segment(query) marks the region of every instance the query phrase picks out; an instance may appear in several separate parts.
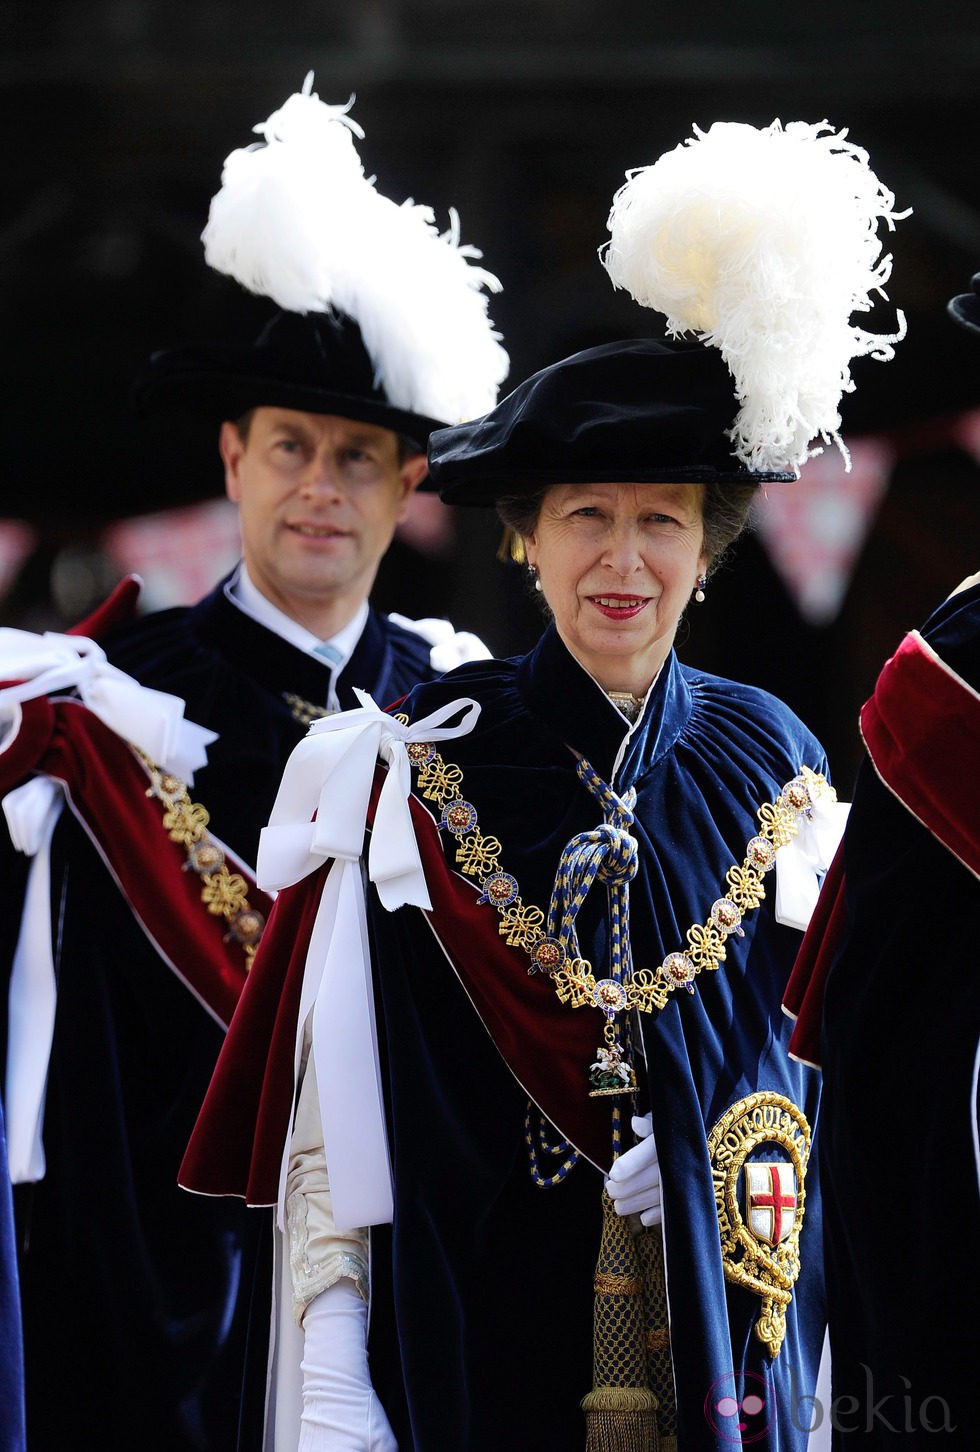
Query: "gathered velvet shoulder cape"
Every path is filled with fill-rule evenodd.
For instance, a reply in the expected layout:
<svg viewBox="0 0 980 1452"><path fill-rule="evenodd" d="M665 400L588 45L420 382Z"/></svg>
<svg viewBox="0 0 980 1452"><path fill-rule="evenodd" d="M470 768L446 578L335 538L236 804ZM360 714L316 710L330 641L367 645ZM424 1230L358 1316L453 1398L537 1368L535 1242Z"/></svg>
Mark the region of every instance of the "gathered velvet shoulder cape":
<svg viewBox="0 0 980 1452"><path fill-rule="evenodd" d="M592 1279L598 1245L601 1172L611 1162L610 1100L588 1098L588 1067L602 1038L600 1014L559 1004L549 979L529 973L520 949L502 949L495 908L477 903L479 887L456 868L453 842L440 846L430 806L412 799L434 910L385 912L371 895L368 906L395 1194L393 1288L402 1373L416 1451L581 1446L580 1398L591 1385ZM517 879L523 903L547 909L561 850L575 834L596 827L603 815L574 772L577 752L620 794L634 787L639 867L631 886L630 922L634 965L654 968L705 920L758 827L757 811L805 766L824 771L821 746L784 705L763 691L689 670L671 656L633 730L550 629L527 658L471 664L414 691L400 709L414 720L457 698L474 698L483 708L473 733L441 744L442 756L461 770L460 795L477 809L481 831L499 840L501 867ZM772 1360L755 1334L760 1298L724 1278L707 1137L724 1114L754 1094L788 1099L813 1127L817 1105L816 1075L788 1057L780 1002L800 934L775 922L769 889L717 971L700 974L693 993L677 992L659 1014L641 1016L635 1050L663 1171L671 1334L684 1448L718 1451L731 1442L731 1414L716 1411L756 1379L774 1420L759 1446L803 1448L805 1437L792 1426L792 1393L812 1390L822 1331L819 1192L813 1160L807 1172L800 1271L779 1356ZM308 933L323 874L281 892L182 1167L181 1183L204 1193L242 1195L257 1203L274 1201L291 1103L295 1018ZM543 1190L532 1181L524 1132L530 1099L535 1136L542 1116L551 1140L570 1140L583 1156L562 1184ZM597 885L579 913L579 946L599 974L608 959L606 902ZM561 1161L542 1153L546 1174Z"/></svg>

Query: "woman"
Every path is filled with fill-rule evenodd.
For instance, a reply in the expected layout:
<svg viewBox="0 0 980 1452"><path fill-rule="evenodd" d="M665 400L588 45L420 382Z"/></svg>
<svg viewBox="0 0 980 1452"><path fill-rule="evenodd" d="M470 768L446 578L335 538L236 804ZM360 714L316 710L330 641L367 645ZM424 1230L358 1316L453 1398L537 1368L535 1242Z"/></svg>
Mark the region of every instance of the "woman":
<svg viewBox="0 0 980 1452"><path fill-rule="evenodd" d="M552 619L527 657L470 664L415 690L387 716L373 705L317 724L289 765L264 842L259 879L282 892L180 1175L186 1187L280 1204L293 1268L284 1285L305 1334L304 1448L409 1448L429 1452L671 1446L696 1452L750 1439L770 1448L804 1447L823 1329L819 1193L811 1147L819 1091L815 1072L789 1058L780 1003L815 883L830 793L823 750L803 724L771 694L682 666L672 647L684 609L705 599L711 571L739 531L761 481L791 479L799 458L764 468L734 451L747 408L717 349L637 339L585 351L536 373L486 416L432 436L429 473L446 502L496 506L517 538ZM394 1306L396 1355L387 1361L377 1320L369 1379L363 1333L367 1237L345 1227L392 1223L390 1254L372 1245L374 1303ZM295 1062L299 1104L289 1140ZM774 865L787 906L777 917ZM793 854L805 837L811 867Z"/></svg>
<svg viewBox="0 0 980 1452"><path fill-rule="evenodd" d="M416 765L413 803L431 911L369 903L368 921L380 1003L393 1176L395 1307L412 1430L398 1444L423 1448L573 1447L582 1441L581 1400L592 1384L594 1279L602 1229L602 1187L617 1149L634 1143L630 1122L650 1113L661 1165L673 1368L684 1447L715 1446L732 1422L710 1405L743 1401L755 1386L767 1409L811 1392L822 1335L818 1196L807 1150L816 1111L816 1075L786 1057L780 999L799 933L776 922L764 877L758 811L804 775L816 803L826 765L820 746L787 708L767 694L682 667L671 647L682 614L743 522L755 488L724 440L734 403L729 375L715 353L641 341L588 351L534 377L480 424L479 450L463 428L439 435L429 466L452 501L500 490L502 518L517 533L553 619L527 658L466 666L408 696L398 712L410 723L447 717L444 732L476 701L480 716L464 736L407 748ZM748 1137L762 1135L751 1156L766 1168L758 1197L770 1230L755 1237L755 1290L739 1272L748 1252L722 1248L718 1214L753 1218L720 1202L734 1144L743 1182ZM684 466L650 450L645 407L629 417L629 379L638 395L683 396ZM605 395L621 410L615 467L576 463L589 438L577 422L578 406ZM586 958L614 1007L642 972L653 983L626 1011L607 1013L584 1002L569 966ZM533 457L538 448L569 481L537 486ZM289 1194L310 1168L309 1145L295 1145ZM652 1167L642 1209L655 1221L659 1193ZM289 913L278 914L278 943L294 936ZM619 953L613 947L611 911L619 914ZM765 1343L755 1329L768 1319L776 1328ZM608 1396L614 1411L636 1399ZM635 1389L650 1388L644 1365Z"/></svg>

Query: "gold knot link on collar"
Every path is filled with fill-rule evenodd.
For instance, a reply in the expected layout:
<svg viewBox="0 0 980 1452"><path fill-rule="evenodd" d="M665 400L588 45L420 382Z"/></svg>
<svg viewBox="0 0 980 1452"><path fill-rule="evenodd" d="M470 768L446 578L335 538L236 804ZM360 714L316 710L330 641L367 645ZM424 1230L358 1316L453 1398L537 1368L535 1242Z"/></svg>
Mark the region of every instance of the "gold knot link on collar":
<svg viewBox="0 0 980 1452"><path fill-rule="evenodd" d="M224 918L229 928L226 938L240 943L245 960L246 972L250 968L265 925L265 916L248 902L249 885L242 874L229 870L224 851L208 833L209 813L203 805L191 802L185 783L172 773L161 771L145 753L133 745L151 780L146 795L160 801L164 807L162 823L171 841L184 848L186 855L184 870L196 871L201 881L201 901L210 913Z"/></svg>

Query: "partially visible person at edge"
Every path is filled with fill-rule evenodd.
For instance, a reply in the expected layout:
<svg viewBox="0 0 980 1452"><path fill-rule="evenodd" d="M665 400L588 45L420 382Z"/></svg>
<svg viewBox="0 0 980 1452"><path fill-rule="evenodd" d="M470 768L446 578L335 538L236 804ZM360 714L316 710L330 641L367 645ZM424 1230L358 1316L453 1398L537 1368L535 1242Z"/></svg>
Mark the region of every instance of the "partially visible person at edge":
<svg viewBox="0 0 980 1452"><path fill-rule="evenodd" d="M175 898L168 911L189 945L197 930L180 915L223 912L237 953L235 985L195 981L180 942L163 942L126 907L141 884L113 883L87 825L63 812L49 849L51 917L42 927L57 979L57 1006L43 1126L43 1158L13 1166L17 1187L30 1446L37 1452L87 1446L180 1452L260 1446L261 1424L241 1402L247 1356L261 1379L268 1343L268 1278L263 1262L264 1219L229 1201L188 1197L176 1188L177 1170L269 901L253 887L256 849L287 759L313 719L357 704L357 689L386 704L451 664L488 653L480 641L441 622L382 616L369 603L378 564L426 471L425 445L431 428L489 407L508 360L487 319L483 274L451 235L440 236L425 209L397 207L362 177L345 108L328 108L306 87L266 123L266 145L229 156L204 237L208 263L254 287L244 255L279 309L252 346L180 347L153 355L136 386L141 409L194 409L214 420L228 495L240 508L242 563L197 604L120 622L130 586L100 615L99 634L110 663L144 686L181 698L188 718L217 735L188 801L180 783L153 778L168 815L160 822L160 877L171 837L187 850L185 879L202 874L190 910ZM26 858L4 878L8 971L20 919ZM312 275L319 264L337 288L356 277L337 306ZM0 785L7 792L25 773L0 753ZM369 242L385 260L385 277L363 271ZM40 1037L29 1013L15 1064ZM301 240L309 250L307 296L302 294ZM23 1103L18 1067L7 1104ZM304 238L302 205L319 208ZM121 810L112 836L129 830ZM247 883L245 910L231 912ZM292 290L276 287L285 270Z"/></svg>
<svg viewBox="0 0 980 1452"><path fill-rule="evenodd" d="M910 631L884 666L859 721L867 756L860 766L847 828L790 984L786 1007L798 1018L791 1045L796 1055L823 1068L821 1166L825 1189L825 1239L835 1447L976 1446L976 1247L980 1240L980 1168L977 1085L980 1056L980 991L976 938L980 902L980 573L960 583L919 629ZM952 299L948 309L958 324L980 333L980 280L976 274L972 292Z"/></svg>
<svg viewBox="0 0 980 1452"><path fill-rule="evenodd" d="M12 1203L9 1194L5 1126L0 1102L0 1452L25 1452L26 1445L23 1349L19 1305L19 1291Z"/></svg>
<svg viewBox="0 0 980 1452"><path fill-rule="evenodd" d="M721 1452L735 1440L800 1450L824 1335L819 1186L812 1153L819 1076L787 1055L782 992L840 824L822 747L787 706L763 690L681 665L672 646L683 611L710 596L710 573L740 531L761 484L791 481L815 434L834 432L839 391L814 416L808 371L828 341L819 319L854 352L871 347L819 290L828 226L842 255L860 250L892 203L851 143L811 126L718 126L634 175L615 200L605 261L614 281L665 312L674 332L695 326L633 279L632 263L658 265L714 324L712 345L635 339L586 350L535 373L483 418L430 436L430 474L448 504L497 507L545 602L550 623L526 657L474 663L415 689L393 715L366 708L315 725L290 762L260 848L259 879L282 890L180 1171L185 1188L278 1204L295 1335L282 1335L270 1426L276 1449L467 1452L676 1447ZM392 1220L398 1378L356 1313L370 1246L375 1304L387 1288L373 1235ZM764 394L773 339L792 345L794 326L804 332L808 362L778 397ZM758 284L794 259L799 267L789 311ZM737 347L726 363L726 326L747 320L760 372ZM797 224L772 235L770 177L783 215ZM852 267L844 293L850 303L872 279ZM709 214L702 251L687 243ZM848 358L829 360L839 390Z"/></svg>

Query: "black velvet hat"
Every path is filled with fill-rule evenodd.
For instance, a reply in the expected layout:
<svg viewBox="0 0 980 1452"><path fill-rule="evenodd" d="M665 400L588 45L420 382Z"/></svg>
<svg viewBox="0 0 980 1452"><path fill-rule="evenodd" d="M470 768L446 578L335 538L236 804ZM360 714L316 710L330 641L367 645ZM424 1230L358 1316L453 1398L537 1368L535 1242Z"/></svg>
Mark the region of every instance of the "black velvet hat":
<svg viewBox="0 0 980 1452"><path fill-rule="evenodd" d="M980 332L980 271L971 278L972 292L953 297L948 304L948 311L955 321L974 332Z"/></svg>
<svg viewBox="0 0 980 1452"><path fill-rule="evenodd" d="M752 472L734 455L729 435L739 407L732 376L717 349L703 345L634 338L581 351L533 374L481 419L435 431L429 439L429 482L445 502L457 505L489 505L502 495L531 493L555 483L590 482L756 482L792 480L793 472Z"/></svg>
<svg viewBox="0 0 980 1452"><path fill-rule="evenodd" d="M254 407L268 406L337 415L391 429L424 450L430 432L446 423L393 405L375 378L375 369L356 322L341 313L298 313L280 310L250 345L188 345L153 353L133 384L132 399L138 413L149 414L180 409L218 422L237 419Z"/></svg>

